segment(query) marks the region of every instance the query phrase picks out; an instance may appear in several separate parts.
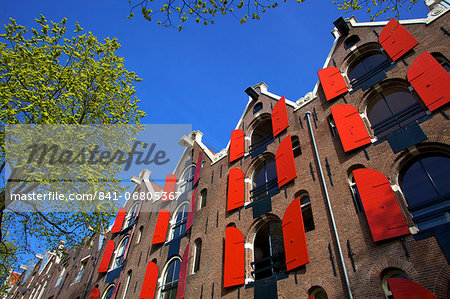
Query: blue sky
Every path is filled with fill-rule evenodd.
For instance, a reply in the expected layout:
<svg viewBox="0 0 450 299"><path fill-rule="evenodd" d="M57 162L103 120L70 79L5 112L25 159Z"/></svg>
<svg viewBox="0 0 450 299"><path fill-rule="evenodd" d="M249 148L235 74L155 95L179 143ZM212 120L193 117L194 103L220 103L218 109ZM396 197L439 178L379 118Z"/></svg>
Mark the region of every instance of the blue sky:
<svg viewBox="0 0 450 299"><path fill-rule="evenodd" d="M294 1L284 3L262 15L259 21L252 20L243 25L231 16L219 16L214 25L186 24L181 32L159 26L142 18L138 9L132 19L126 18L129 11L128 1L88 1L84 0L74 1L29 1L13 1L3 1L0 16L2 23L7 23L10 16L26 27L35 26L34 20L42 12L48 20L59 21L66 16L71 27L77 20L82 27L100 38L117 37L122 46L118 53L125 58L125 67L134 71L144 80L136 85L137 96L142 100L140 107L149 114L142 123L188 123L205 134L204 140L219 149L224 148L248 100L244 89L262 81L269 85L269 91L279 95L284 95L291 100L296 100L312 90L317 80L316 71L321 68L334 40L330 32L333 28L333 21L343 14L331 1L309 1L299 4ZM402 19L426 17L427 9L420 0L412 11L403 14ZM363 12L356 14L358 21L366 21L370 18Z"/></svg>
<svg viewBox="0 0 450 299"><path fill-rule="evenodd" d="M144 80L136 85L137 96L141 99L140 107L148 114L141 122L155 124L192 124L192 129L203 131L205 141L221 150L227 145L230 135L240 117L248 99L244 89L262 81L269 85L269 91L294 101L312 91L317 80L317 70L321 69L332 45L333 38L330 32L333 28L333 21L343 15L331 1L307 1L301 4L289 1L262 15L261 20L240 24L238 20L230 16L218 16L215 25L186 24L184 30L167 29L142 19L139 10L131 20L127 18L129 10L128 1L83 0L73 1L49 0L31 1L3 1L0 12L1 22L5 24L10 17L15 18L18 23L27 27L36 26L35 20L42 12L48 20L58 21L67 16L72 31L76 20L85 29L101 39L108 37L117 37L122 46L117 54L125 58L125 67L135 72ZM420 0L412 11L403 14L402 18L424 18L428 12L425 6ZM367 21L370 17L364 13L354 14L359 21ZM25 263L30 255L20 262Z"/></svg>

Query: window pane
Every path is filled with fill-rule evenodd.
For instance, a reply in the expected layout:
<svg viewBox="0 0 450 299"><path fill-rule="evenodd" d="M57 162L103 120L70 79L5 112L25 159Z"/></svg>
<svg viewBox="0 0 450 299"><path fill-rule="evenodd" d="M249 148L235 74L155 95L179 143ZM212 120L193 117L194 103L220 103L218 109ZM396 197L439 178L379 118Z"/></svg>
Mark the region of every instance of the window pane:
<svg viewBox="0 0 450 299"><path fill-rule="evenodd" d="M446 157L441 157L427 157L422 159L422 164L426 171L430 176L440 195L444 195L450 192L450 158Z"/></svg>
<svg viewBox="0 0 450 299"><path fill-rule="evenodd" d="M387 102L394 113L397 113L403 110L408 107L417 103L417 101L413 95L408 91L405 90L401 88L392 88L388 90L389 91L383 93Z"/></svg>
<svg viewBox="0 0 450 299"><path fill-rule="evenodd" d="M415 163L408 168L404 175L402 179L401 187L405 197L408 203L413 206L418 205L425 202L425 199L429 198L433 198L437 196L437 194L432 184L424 170L420 165L420 161L416 161Z"/></svg>
<svg viewBox="0 0 450 299"><path fill-rule="evenodd" d="M392 114L387 104L383 98L381 94L379 94L369 103L368 110L368 117L372 125L372 126L377 124L381 122L392 115Z"/></svg>

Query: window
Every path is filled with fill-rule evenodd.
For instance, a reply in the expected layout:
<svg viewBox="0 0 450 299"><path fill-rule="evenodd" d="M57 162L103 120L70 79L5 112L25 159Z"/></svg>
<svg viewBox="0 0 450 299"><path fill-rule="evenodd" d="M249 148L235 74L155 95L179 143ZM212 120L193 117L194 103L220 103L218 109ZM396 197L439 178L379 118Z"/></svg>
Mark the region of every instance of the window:
<svg viewBox="0 0 450 299"><path fill-rule="evenodd" d="M200 194L200 199L198 204L198 208L199 210L205 207L206 207L207 197L207 190L205 189L203 189Z"/></svg>
<svg viewBox="0 0 450 299"><path fill-rule="evenodd" d="M448 211L441 208L450 196L450 162L449 155L429 153L431 154L423 154L406 164L400 173L400 186L405 198L408 203L408 208L412 213L416 223L421 231L432 228L436 226L450 222L448 218Z"/></svg>
<svg viewBox="0 0 450 299"><path fill-rule="evenodd" d="M103 294L101 298L102 299L108 299L112 298L112 297L114 290L115 286L116 285L112 284L110 285L109 285Z"/></svg>
<svg viewBox="0 0 450 299"><path fill-rule="evenodd" d="M199 237L199 239L196 239L194 243L194 262L193 273L197 273L199 271L200 267L200 262L202 245L202 241Z"/></svg>
<svg viewBox="0 0 450 299"><path fill-rule="evenodd" d="M367 115L371 124L375 135L379 138L383 137L409 124L426 115L415 96L405 87L391 87L379 93L370 100L367 109Z"/></svg>
<svg viewBox="0 0 450 299"><path fill-rule="evenodd" d="M295 194L295 198L300 197L301 207L303 220L304 224L305 232L308 232L314 230L315 228L310 198L308 193L304 191L300 191Z"/></svg>
<svg viewBox="0 0 450 299"><path fill-rule="evenodd" d="M271 158L267 158L257 165L254 172L252 182L251 198L253 201L261 199L265 197L274 195L279 190L278 187L276 167L275 159Z"/></svg>
<svg viewBox="0 0 450 299"><path fill-rule="evenodd" d="M178 207L178 211L175 212L171 222L171 227L170 240L176 239L181 237L185 235L186 229L186 223L188 215L189 208L189 204L188 202L184 202Z"/></svg>
<svg viewBox="0 0 450 299"><path fill-rule="evenodd" d="M448 59L446 57L439 53L432 53L432 55L439 63L447 72L450 72L450 63Z"/></svg>
<svg viewBox="0 0 450 299"><path fill-rule="evenodd" d="M131 208L129 212L127 213L123 227L125 229L129 227L129 226L134 224L134 219L137 213L137 212L139 205L138 203L134 203Z"/></svg>
<svg viewBox="0 0 450 299"><path fill-rule="evenodd" d="M327 299L328 297L326 292L322 287L316 286L310 289L308 293L309 293L309 297L313 297L316 299Z"/></svg>
<svg viewBox="0 0 450 299"><path fill-rule="evenodd" d="M125 252L129 239L129 238L127 235L126 237L122 239L117 248L115 254L111 270L113 270L121 266L122 266L123 261Z"/></svg>
<svg viewBox="0 0 450 299"><path fill-rule="evenodd" d="M357 213L364 211L360 195L359 194L355 180L352 171L358 169L364 168L364 166L357 166L355 167L349 171L348 180L354 204L356 212Z"/></svg>
<svg viewBox="0 0 450 299"><path fill-rule="evenodd" d="M140 243L142 236L143 231L143 227L142 225L139 229L137 239L136 244Z"/></svg>
<svg viewBox="0 0 450 299"><path fill-rule="evenodd" d="M61 283L63 277L65 273L67 266L64 266L56 282L55 287L59 286Z"/></svg>
<svg viewBox="0 0 450 299"><path fill-rule="evenodd" d="M292 145L294 156L295 157L296 157L302 154L301 148L300 141L298 136L292 136L291 141L292 141Z"/></svg>
<svg viewBox="0 0 450 299"><path fill-rule="evenodd" d="M194 178L195 172L195 166L193 165L190 166L185 170L181 180L179 183L179 192L183 193L191 190L192 188L192 183Z"/></svg>
<svg viewBox="0 0 450 299"><path fill-rule="evenodd" d="M255 237L253 247L254 262L252 263L254 271L251 272L254 276L255 280L266 278L284 270L285 268L285 259L283 238L281 221L277 220L269 220L262 225L258 230Z"/></svg>
<svg viewBox="0 0 450 299"><path fill-rule="evenodd" d="M273 137L272 120L268 115L264 115L255 128L251 136L250 154L254 157L262 153L267 149L267 145L271 143L274 139Z"/></svg>
<svg viewBox="0 0 450 299"><path fill-rule="evenodd" d="M353 89L355 89L378 73L384 70L391 65L386 56L382 52L378 51L372 51L364 55L362 55L355 59L355 60L349 67L347 74Z"/></svg>
<svg viewBox="0 0 450 299"><path fill-rule="evenodd" d="M169 264L165 270L162 275L162 283L160 289L160 294L159 299L174 299L176 298L179 275L181 260L178 258L174 258Z"/></svg>
<svg viewBox="0 0 450 299"><path fill-rule="evenodd" d="M344 42L344 49L348 49L355 45L356 43L360 41L360 39L358 35L350 35Z"/></svg>
<svg viewBox="0 0 450 299"><path fill-rule="evenodd" d="M47 285L47 281L46 280L39 294L37 293L36 292L37 298L35 299L41 299Z"/></svg>
<svg viewBox="0 0 450 299"><path fill-rule="evenodd" d="M336 126L332 115L331 114L328 118L328 122L331 132L332 136L337 136L338 134L337 128Z"/></svg>
<svg viewBox="0 0 450 299"><path fill-rule="evenodd" d="M78 272L74 282L76 283L80 281L81 281L85 268L87 261L85 260L81 262L81 266Z"/></svg>
<svg viewBox="0 0 450 299"><path fill-rule="evenodd" d="M398 278L409 279L406 274L402 270L395 268L389 268L382 272L382 286L385 297L389 299L393 299L392 293L390 287L388 283L388 279L391 278Z"/></svg>
<svg viewBox="0 0 450 299"><path fill-rule="evenodd" d="M263 106L263 105L260 101L258 104L257 102L254 106L253 110L253 114L255 114L262 110Z"/></svg>
<svg viewBox="0 0 450 299"><path fill-rule="evenodd" d="M127 278L123 294L122 298L125 299L127 298L127 294L129 287L131 279L132 271L133 270L129 270L127 273Z"/></svg>

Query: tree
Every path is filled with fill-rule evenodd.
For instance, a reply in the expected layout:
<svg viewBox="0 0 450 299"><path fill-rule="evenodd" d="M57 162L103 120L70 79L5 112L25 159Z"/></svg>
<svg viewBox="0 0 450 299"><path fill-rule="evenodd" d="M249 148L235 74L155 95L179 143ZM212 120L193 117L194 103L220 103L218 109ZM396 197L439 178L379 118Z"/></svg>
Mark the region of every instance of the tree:
<svg viewBox="0 0 450 299"><path fill-rule="evenodd" d="M204 25L213 24L216 16L230 14L242 23L246 23L250 19L254 19L259 20L262 14L269 10L277 7L282 2L275 0L264 0L266 1L255 0L165 0L161 2L150 0L129 0L130 6L130 12L129 17L133 17L135 11L139 9L144 18L149 21L155 20L160 26L176 28L182 30L182 23L189 21L193 21ZM409 10L418 0L334 0L333 3L337 5L339 10L343 10L346 13L353 10L365 10L370 13L371 21L389 11L395 11L398 19L401 10L405 9ZM301 3L306 0L297 0L297 3ZM282 0L283 3L288 0Z"/></svg>
<svg viewBox="0 0 450 299"><path fill-rule="evenodd" d="M32 211L23 212L6 208L6 190L14 188L24 194L37 190L62 190L67 193L73 188L87 192L100 188L118 190L119 186L113 175L120 170L120 166L113 164L101 168L87 167L75 171L48 169L38 169L31 164L19 164L20 148L25 138L33 139L52 138L54 131L44 130L41 135L23 133L22 140L15 139L6 134L6 130L14 125L14 133L26 130L18 124L32 125L34 129L46 124L59 124L70 139L65 142L77 143L85 140L109 149L121 147L125 152L130 146L130 142L139 130L126 127L122 130L112 130L99 124L138 124L145 113L138 108L138 101L133 84L140 80L136 74L124 68L124 59L117 56L115 52L120 46L117 40L108 38L101 42L91 33L81 34L82 29L77 22L73 36L68 34L65 17L60 23L48 22L42 14L37 21L39 29L32 28L30 32L13 19L5 27L5 33L0 34L0 127L0 171L3 180L0 197L0 279L8 274L11 265L22 251L31 251L30 239L39 239L44 247L55 247L60 239L64 239L67 246L74 246L87 239L83 236L102 233L107 225L112 214L109 206L96 206L96 210L55 210L42 211L37 205L31 205ZM74 174L86 178L87 184L72 184L68 190L66 185L52 183L43 179L50 173L59 175L58 179L72 179ZM12 156L5 156L6 144L13 146ZM107 179L107 184L94 178ZM21 178L17 182L11 178ZM90 127L82 125L95 124Z"/></svg>

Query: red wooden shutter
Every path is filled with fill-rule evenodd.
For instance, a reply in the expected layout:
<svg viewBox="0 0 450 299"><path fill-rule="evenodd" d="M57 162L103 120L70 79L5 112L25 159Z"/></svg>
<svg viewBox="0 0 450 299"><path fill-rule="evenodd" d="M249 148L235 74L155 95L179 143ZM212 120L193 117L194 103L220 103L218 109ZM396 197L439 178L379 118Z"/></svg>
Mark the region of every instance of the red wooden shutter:
<svg viewBox="0 0 450 299"><path fill-rule="evenodd" d="M111 233L117 233L121 231L124 219L126 215L126 210L124 207L120 207L122 208L119 208L118 213L115 220L114 224L112 228Z"/></svg>
<svg viewBox="0 0 450 299"><path fill-rule="evenodd" d="M225 245L224 278L224 287L228 287L233 286L244 284L245 280L245 275L244 254L245 250L244 245L244 238L241 232L237 228L233 227L226 227Z"/></svg>
<svg viewBox="0 0 450 299"><path fill-rule="evenodd" d="M347 92L348 88L339 70L335 67L328 67L318 71L318 76L325 94L327 101L329 101Z"/></svg>
<svg viewBox="0 0 450 299"><path fill-rule="evenodd" d="M166 201L174 199L175 195L176 183L177 179L175 175L171 174L170 174L166 176L166 178L164 188L164 192L166 192L166 197L162 199L162 201Z"/></svg>
<svg viewBox="0 0 450 299"><path fill-rule="evenodd" d="M109 240L107 244L101 261L98 269L98 273L102 273L108 271L108 270L113 253L115 248L115 244L113 240Z"/></svg>
<svg viewBox="0 0 450 299"><path fill-rule="evenodd" d="M152 241L152 244L155 244L164 243L166 239L167 228L168 228L170 217L170 212L162 208L159 212L157 221Z"/></svg>
<svg viewBox="0 0 450 299"><path fill-rule="evenodd" d="M228 185L228 189L227 208L227 212L232 210L244 206L244 174L242 170L238 168L233 168L229 170Z"/></svg>
<svg viewBox="0 0 450 299"><path fill-rule="evenodd" d="M300 199L296 198L290 203L283 216L282 225L287 271L289 271L310 262L309 261L309 256L307 246L304 224L302 215Z"/></svg>
<svg viewBox="0 0 450 299"><path fill-rule="evenodd" d="M91 295L90 293L89 299L98 299L100 295L98 288L94 287L92 290Z"/></svg>
<svg viewBox="0 0 450 299"><path fill-rule="evenodd" d="M178 299L185 298L185 291L187 274L188 268L189 255L190 241L187 245L183 254L181 263L180 267L178 285L176 298Z"/></svg>
<svg viewBox="0 0 450 299"><path fill-rule="evenodd" d="M408 70L407 75L408 80L419 95L430 111L433 111L448 103L450 99L450 75L429 52L425 51L414 60Z"/></svg>
<svg viewBox="0 0 450 299"><path fill-rule="evenodd" d="M199 156L197 160L195 171L193 183L194 187L200 178L202 166L203 150L199 155Z"/></svg>
<svg viewBox="0 0 450 299"><path fill-rule="evenodd" d="M193 192L191 200L188 214L187 218L186 227L186 231L187 231L192 227L194 219L194 216L196 208L196 200L198 191L198 187L195 187L194 191Z"/></svg>
<svg viewBox="0 0 450 299"><path fill-rule="evenodd" d="M153 262L148 262L143 283L140 294L139 299L153 299L154 297L157 286L158 274L158 269L157 265Z"/></svg>
<svg viewBox="0 0 450 299"><path fill-rule="evenodd" d="M276 152L276 167L277 171L278 183L279 187L281 187L297 177L296 169L295 164L292 145L291 139L291 135L287 135L280 144Z"/></svg>
<svg viewBox="0 0 450 299"><path fill-rule="evenodd" d="M372 169L356 169L353 173L357 187L364 209L371 232L374 242L408 234L409 234L409 229L388 179L381 173Z"/></svg>
<svg viewBox="0 0 450 299"><path fill-rule="evenodd" d="M233 131L232 130L231 137L229 153L229 162L235 161L236 160L244 156L244 133L242 130L238 129Z"/></svg>
<svg viewBox="0 0 450 299"><path fill-rule="evenodd" d="M407 279L401 278L389 278L388 281L392 294L395 299L437 299L437 296L436 296L428 290L422 286L414 282Z"/></svg>
<svg viewBox="0 0 450 299"><path fill-rule="evenodd" d="M335 124L337 128L342 145L345 152L349 151L367 144L371 144L371 140L362 120L357 109L351 105L345 104L342 104L331 107L331 111Z"/></svg>
<svg viewBox="0 0 450 299"><path fill-rule="evenodd" d="M384 27L379 36L379 42L387 53L391 57L393 61L396 61L419 43L396 19L393 19Z"/></svg>
<svg viewBox="0 0 450 299"><path fill-rule="evenodd" d="M283 96L275 105L273 108L271 117L272 121L273 136L275 137L288 127L289 127L289 123L288 118L286 105L285 101L285 97Z"/></svg>

